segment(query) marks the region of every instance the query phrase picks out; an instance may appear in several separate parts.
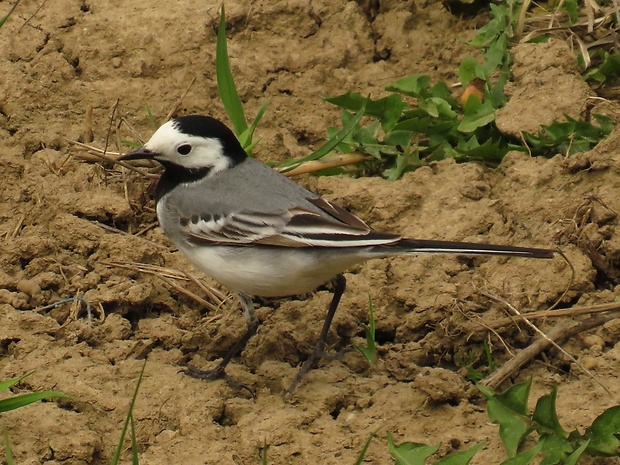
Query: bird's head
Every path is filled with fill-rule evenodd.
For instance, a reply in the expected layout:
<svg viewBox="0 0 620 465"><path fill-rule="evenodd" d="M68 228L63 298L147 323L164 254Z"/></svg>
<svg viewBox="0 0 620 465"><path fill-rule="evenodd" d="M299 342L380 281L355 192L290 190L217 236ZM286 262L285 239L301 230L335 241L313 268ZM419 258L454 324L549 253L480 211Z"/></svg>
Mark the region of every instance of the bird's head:
<svg viewBox="0 0 620 465"><path fill-rule="evenodd" d="M175 118L163 124L143 147L121 156L119 160L153 159L161 163L164 167L192 171L200 171L207 170L211 175L240 163L248 157L236 137L226 125L210 116L193 115Z"/></svg>

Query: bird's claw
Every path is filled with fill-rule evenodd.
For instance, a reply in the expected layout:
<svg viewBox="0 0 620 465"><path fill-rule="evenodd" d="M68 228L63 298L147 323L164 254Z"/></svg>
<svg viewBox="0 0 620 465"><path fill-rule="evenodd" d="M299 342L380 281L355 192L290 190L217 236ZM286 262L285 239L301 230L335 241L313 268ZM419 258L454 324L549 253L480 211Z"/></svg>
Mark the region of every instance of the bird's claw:
<svg viewBox="0 0 620 465"><path fill-rule="evenodd" d="M246 390L253 398L256 396L254 390L247 385L238 381L237 381L226 373L225 368L220 365L210 370L202 370L188 364L185 368L178 371L194 378L208 380L210 381L220 379L224 379L231 388L238 390Z"/></svg>

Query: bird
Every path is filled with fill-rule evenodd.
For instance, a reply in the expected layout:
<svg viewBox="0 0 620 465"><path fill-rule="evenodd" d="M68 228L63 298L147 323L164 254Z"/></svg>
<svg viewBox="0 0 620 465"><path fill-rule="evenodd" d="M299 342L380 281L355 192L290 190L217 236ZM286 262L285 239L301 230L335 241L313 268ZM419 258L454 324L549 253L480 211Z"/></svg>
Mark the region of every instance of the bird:
<svg viewBox="0 0 620 465"><path fill-rule="evenodd" d="M207 115L187 115L171 119L158 128L143 146L118 158L123 161L147 159L160 163L164 169L155 189L156 212L160 226L171 241L195 267L238 295L247 325L245 333L230 349L215 368L203 371L189 364L183 371L194 378L226 380L235 387L250 388L232 379L226 372L226 367L257 331L259 325L253 298L277 298L311 293L321 286L331 283L333 294L321 332L312 352L302 364L294 380L286 391L289 395L323 355L328 332L346 286L345 271L352 266L372 259L403 255L427 254L498 255L551 260L558 251L553 249L409 238L396 233L375 230L354 214L306 189L271 167L248 155L233 132L221 121Z"/></svg>

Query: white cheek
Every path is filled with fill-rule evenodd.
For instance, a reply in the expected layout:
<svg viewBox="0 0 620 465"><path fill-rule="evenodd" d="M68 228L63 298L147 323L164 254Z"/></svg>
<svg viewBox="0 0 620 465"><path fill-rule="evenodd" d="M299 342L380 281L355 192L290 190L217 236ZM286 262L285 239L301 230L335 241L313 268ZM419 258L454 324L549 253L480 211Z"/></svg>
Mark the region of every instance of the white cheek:
<svg viewBox="0 0 620 465"><path fill-rule="evenodd" d="M216 140L203 140L199 142L195 141L193 150L186 156L178 155L178 163L188 168L197 168L212 167L211 174L227 169L230 165L230 159L224 155L222 146L220 142Z"/></svg>

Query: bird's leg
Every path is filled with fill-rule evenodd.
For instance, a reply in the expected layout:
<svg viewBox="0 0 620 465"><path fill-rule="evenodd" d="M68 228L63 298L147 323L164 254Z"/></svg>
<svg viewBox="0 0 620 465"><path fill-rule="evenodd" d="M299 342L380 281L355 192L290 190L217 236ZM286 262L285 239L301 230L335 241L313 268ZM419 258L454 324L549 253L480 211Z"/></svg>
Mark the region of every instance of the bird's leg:
<svg viewBox="0 0 620 465"><path fill-rule="evenodd" d="M332 322L341 298L346 288L346 279L341 273L332 279L333 292L333 296L319 337L312 352L302 365L295 378L289 388L285 391L284 396L293 393L299 383L306 374L314 368L319 359L323 356L326 339Z"/></svg>
<svg viewBox="0 0 620 465"><path fill-rule="evenodd" d="M251 337L256 333L259 326L259 321L251 298L247 295L242 293L238 293L247 323L247 327L246 331L242 336L231 348L215 368L210 370L201 370L189 364L186 369L182 370L185 374L195 378L211 380L218 379L222 379L226 380L228 384L237 389L246 389L254 397L254 391L245 384L238 382L232 378L226 373L225 369L232 359L241 352Z"/></svg>

